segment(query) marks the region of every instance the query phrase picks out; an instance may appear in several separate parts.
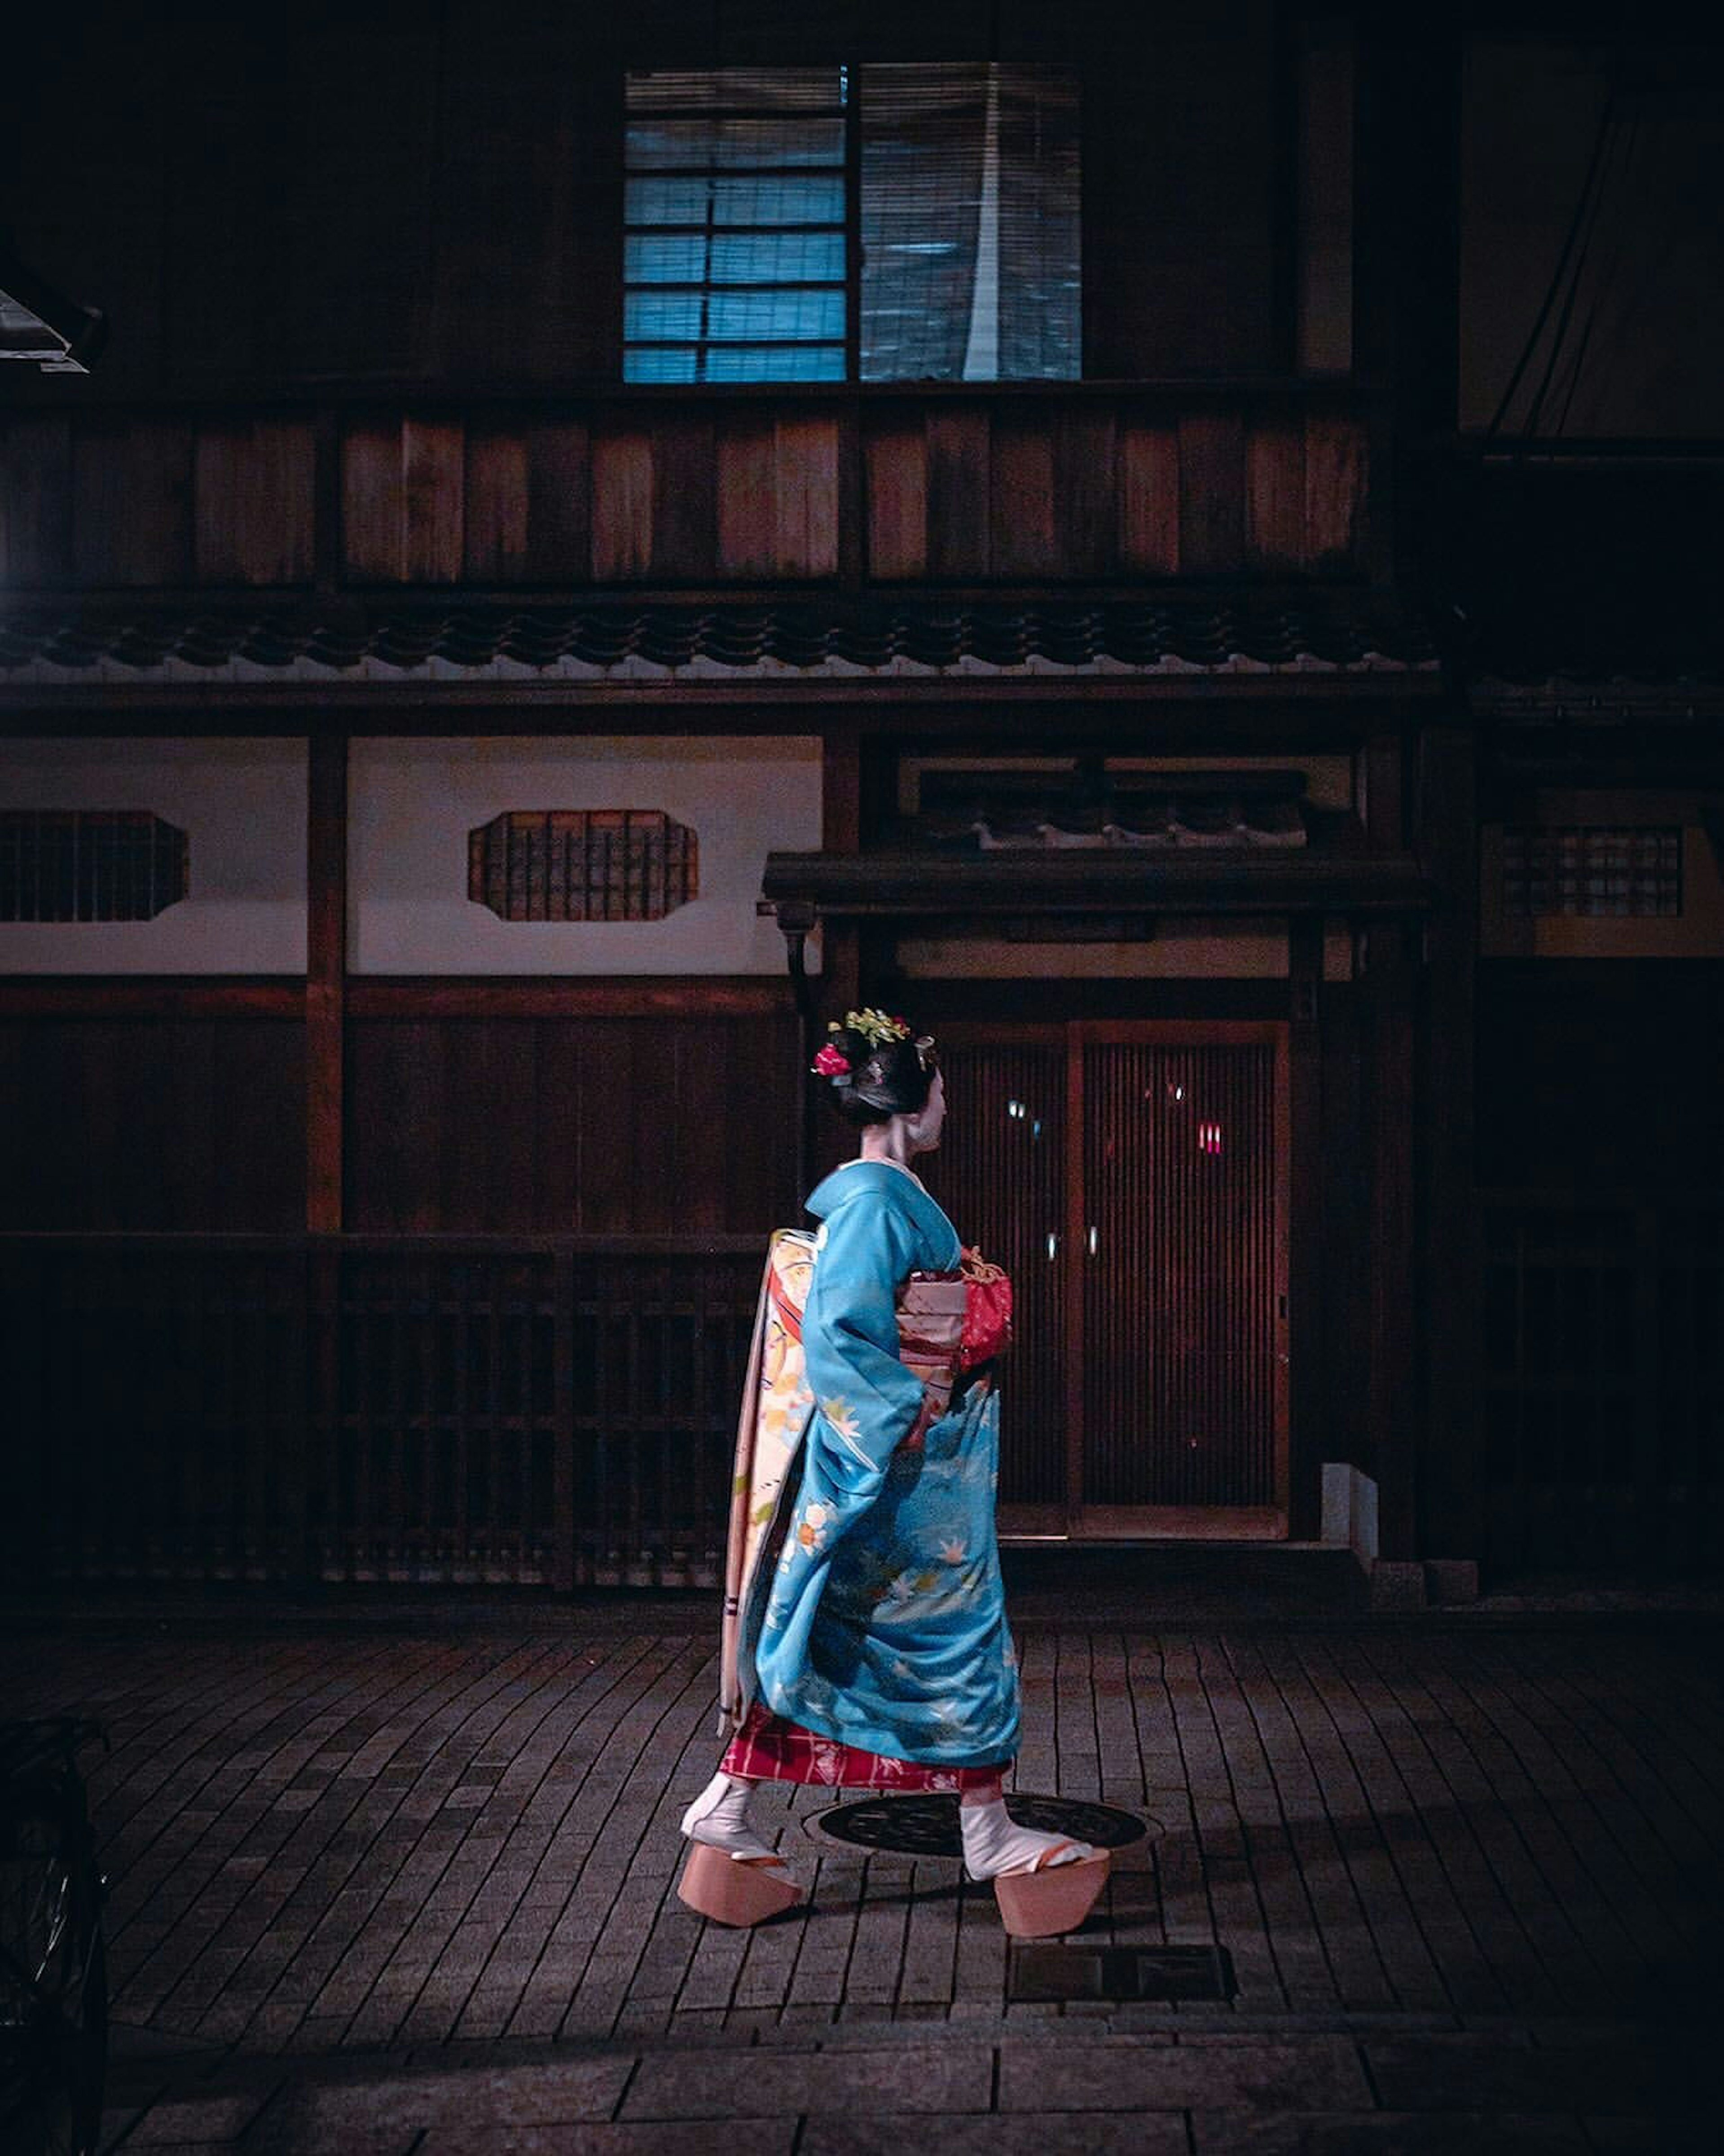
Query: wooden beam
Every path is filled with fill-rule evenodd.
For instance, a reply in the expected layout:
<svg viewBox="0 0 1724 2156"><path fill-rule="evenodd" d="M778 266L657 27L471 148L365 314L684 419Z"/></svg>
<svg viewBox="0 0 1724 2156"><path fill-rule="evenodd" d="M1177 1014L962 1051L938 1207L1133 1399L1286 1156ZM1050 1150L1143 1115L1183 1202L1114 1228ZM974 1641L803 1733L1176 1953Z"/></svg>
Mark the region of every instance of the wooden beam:
<svg viewBox="0 0 1724 2156"><path fill-rule="evenodd" d="M1214 850L1025 849L947 856L907 852L769 854L762 886L768 900L813 904L830 924L834 919L911 918L923 915L1116 912L1249 916L1299 913L1391 916L1419 914L1431 903L1431 891L1411 857L1399 853L1364 855L1243 848Z"/></svg>
<svg viewBox="0 0 1724 2156"><path fill-rule="evenodd" d="M317 736L310 740L308 839L307 964L305 990L307 1096L306 1144L306 1226L314 1234L339 1234L343 1225L343 1174L348 745L345 736Z"/></svg>
<svg viewBox="0 0 1724 2156"><path fill-rule="evenodd" d="M349 1019L415 1020L463 1018L583 1018L772 1016L790 1009L793 998L788 982L775 976L403 977L350 979L344 986L345 1012ZM306 982L299 977L93 976L17 977L0 981L0 1019L235 1018L301 1021L307 1013Z"/></svg>
<svg viewBox="0 0 1724 2156"><path fill-rule="evenodd" d="M1290 728L1307 747L1355 743L1387 708L1433 701L1444 693L1434 668L1352 674L1010 675L931 677L881 674L603 680L413 678L387 682L333 677L309 696L303 680L213 683L206 689L162 681L115 684L16 682L6 690L8 714L51 713L53 731L68 733L278 734L331 724L369 733L567 732L572 712L605 733L700 731L745 734L782 734L818 710L862 731L969 731L993 748L1056 724L1066 733L1095 713L1095 729L1115 728L1140 747L1146 723L1170 751L1285 748Z"/></svg>
<svg viewBox="0 0 1724 2156"><path fill-rule="evenodd" d="M16 976L0 982L0 1019L143 1019L225 1017L300 1020L305 1014L305 984L299 977Z"/></svg>
<svg viewBox="0 0 1724 2156"><path fill-rule="evenodd" d="M423 1019L773 1016L791 1009L793 998L788 981L776 977L629 977L475 978L407 977L356 978L346 988L346 1013L353 1020L420 1020Z"/></svg>

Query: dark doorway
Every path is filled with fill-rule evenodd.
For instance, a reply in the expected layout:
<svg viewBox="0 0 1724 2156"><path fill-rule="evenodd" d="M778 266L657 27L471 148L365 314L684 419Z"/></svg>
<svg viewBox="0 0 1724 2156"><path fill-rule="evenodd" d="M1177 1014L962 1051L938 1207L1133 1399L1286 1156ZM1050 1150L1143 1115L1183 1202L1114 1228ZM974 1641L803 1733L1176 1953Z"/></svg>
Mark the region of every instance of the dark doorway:
<svg viewBox="0 0 1724 2156"><path fill-rule="evenodd" d="M964 1235L1010 1270L1017 1293L1018 1343L1003 1374L1000 1516L1002 1532L1108 1538L1285 1536L1287 1504L1285 1034L1278 1024L1081 1023L957 1028L942 1040L954 1111L927 1180Z"/></svg>

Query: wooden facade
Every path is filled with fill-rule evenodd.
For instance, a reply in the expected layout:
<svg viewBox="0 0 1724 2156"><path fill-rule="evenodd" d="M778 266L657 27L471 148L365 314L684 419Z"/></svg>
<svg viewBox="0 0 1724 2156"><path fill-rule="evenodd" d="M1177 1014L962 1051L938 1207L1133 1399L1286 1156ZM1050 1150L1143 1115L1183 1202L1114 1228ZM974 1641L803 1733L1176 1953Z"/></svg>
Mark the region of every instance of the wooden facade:
<svg viewBox="0 0 1724 2156"><path fill-rule="evenodd" d="M264 413L198 407L166 417L151 408L9 418L0 440L0 572L16 591L430 589L567 592L749 585L1098 583L1137 578L1358 574L1367 437L1358 398L1343 387L1288 384L1265 389L1121 390L1110 385L1048 385L1013 393L912 388L769 399L754 393L595 398L562 407L317 403ZM319 519L325 495L340 513Z"/></svg>
<svg viewBox="0 0 1724 2156"><path fill-rule="evenodd" d="M1694 726L1637 735L1645 713L1481 725L1483 660L1439 605L1439 555L1508 590L1535 541L1576 567L1625 499L1481 470L1455 443L1457 37L1358 24L1345 146L1300 140L1301 9L1157 10L1123 32L1109 8L662 8L628 34L526 0L304 31L256 114L174 75L177 29L128 85L121 40L89 85L44 62L42 125L77 94L112 123L100 161L22 204L19 239L64 287L111 275L115 362L82 382L30 382L0 420L0 634L55 624L53 665L7 660L6 732L32 742L304 744L304 969L84 973L35 962L0 982L0 1251L29 1460L13 1564L57 1574L629 1584L709 1582L721 1537L725 1460L760 1247L839 1141L813 1118L802 1075L811 1033L857 1000L913 1006L951 1040L955 1123L930 1179L1019 1278L1026 1332L1005 1439L1006 1524L1028 1534L1317 1539L1328 1467L1371 1478L1386 1563L1479 1558L1498 1573L1713 1558L1724 1407L1720 950L1659 962L1482 955L1480 834L1562 785L1717 813L1717 752ZM1083 381L628 388L619 381L622 70L849 57L1066 59L1083 72ZM797 956L818 932L819 973L376 973L354 964L356 739L378 735L581 744L627 735L818 738L821 840L762 855L760 887ZM904 838L919 767L938 761L1104 772L1285 766L1309 783L1308 849L942 850ZM437 634L477 617L716 623L720 659L577 667L374 647L378 619ZM1049 658L1024 623L1125 603L1166 612L1162 655ZM901 605L993 624L993 657L830 659ZM1345 291L1326 288L1290 213L1346 147ZM1178 624L1327 610L1336 648L1261 658ZM1384 654L1365 624L1425 604L1445 661ZM245 620L263 656L198 660L196 623ZM1185 1087L1221 1105L1173 1139L1145 1108ZM259 56L239 20L195 35L236 67ZM767 652L764 617L808 632L808 656ZM659 804L505 799L496 813ZM271 624L324 639L269 656ZM95 180L127 206L98 234Z"/></svg>

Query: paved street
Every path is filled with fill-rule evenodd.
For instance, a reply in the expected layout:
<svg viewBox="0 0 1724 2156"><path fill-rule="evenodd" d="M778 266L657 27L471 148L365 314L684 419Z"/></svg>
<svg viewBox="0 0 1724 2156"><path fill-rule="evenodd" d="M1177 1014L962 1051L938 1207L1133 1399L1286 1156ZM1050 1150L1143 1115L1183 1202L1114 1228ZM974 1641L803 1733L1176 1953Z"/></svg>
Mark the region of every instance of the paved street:
<svg viewBox="0 0 1724 2156"><path fill-rule="evenodd" d="M13 1634L3 1712L90 1712L107 1724L112 1753L89 1763L108 1875L116 2033L108 2146L359 2152L709 2150L714 2118L753 2150L895 2151L936 2129L942 2151L1627 2151L1715 2146L1706 2116L1724 1746L1715 1629L1610 1620L1263 1623L1177 1631L1022 1628L1028 1723L1018 1787L1122 1806L1151 1830L1123 1850L1086 1945L1224 1947L1237 1987L1231 1999L1020 1999L990 1892L962 1885L955 1863L845 1850L806 1830L832 1792L781 1792L772 1808L782 1847L813 1887L812 1909L749 1934L704 1926L675 1900L678 1810L711 1770L715 1664L708 1634L563 1618L554 1629L407 1633L378 1625L94 1624Z"/></svg>

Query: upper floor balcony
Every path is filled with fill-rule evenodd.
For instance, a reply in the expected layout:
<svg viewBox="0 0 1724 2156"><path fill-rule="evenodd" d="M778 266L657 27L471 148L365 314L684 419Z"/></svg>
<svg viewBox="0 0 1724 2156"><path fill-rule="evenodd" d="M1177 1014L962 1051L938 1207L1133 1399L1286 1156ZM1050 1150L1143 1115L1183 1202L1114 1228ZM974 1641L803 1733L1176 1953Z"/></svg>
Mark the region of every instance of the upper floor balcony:
<svg viewBox="0 0 1724 2156"><path fill-rule="evenodd" d="M587 398L459 403L313 394L296 402L16 411L0 428L0 588L13 593L398 593L665 594L1114 588L1173 580L1350 580L1366 573L1367 416L1361 393L1347 384L1267 381L1207 383L613 390Z"/></svg>

